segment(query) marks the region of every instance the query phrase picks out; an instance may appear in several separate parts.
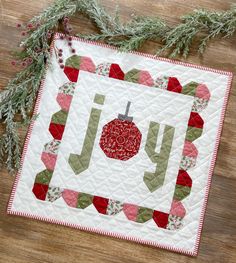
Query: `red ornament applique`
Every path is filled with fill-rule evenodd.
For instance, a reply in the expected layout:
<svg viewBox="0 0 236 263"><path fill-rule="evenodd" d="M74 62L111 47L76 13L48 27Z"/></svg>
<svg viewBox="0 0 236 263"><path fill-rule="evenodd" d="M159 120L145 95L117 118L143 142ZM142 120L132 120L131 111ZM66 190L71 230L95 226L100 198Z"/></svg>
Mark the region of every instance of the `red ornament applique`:
<svg viewBox="0 0 236 263"><path fill-rule="evenodd" d="M141 133L133 121L133 117L128 116L128 114L131 102L128 102L125 114L119 114L117 118L113 120L108 123L103 127L102 134L100 140L100 146L103 151L107 157L120 160L125 161L131 158L137 154L139 150L141 142L142 137Z"/></svg>

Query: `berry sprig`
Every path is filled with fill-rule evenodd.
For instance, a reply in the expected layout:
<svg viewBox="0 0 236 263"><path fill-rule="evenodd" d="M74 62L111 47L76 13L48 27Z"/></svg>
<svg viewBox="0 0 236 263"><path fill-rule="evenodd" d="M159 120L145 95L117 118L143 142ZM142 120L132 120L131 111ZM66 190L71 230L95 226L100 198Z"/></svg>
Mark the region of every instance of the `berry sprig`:
<svg viewBox="0 0 236 263"><path fill-rule="evenodd" d="M71 36L68 36L71 34L72 30L72 28L70 24L69 23L69 19L68 17L64 17L63 22L62 20L63 29L65 36L61 35L60 38L62 40L66 39L69 47L70 47L70 48L71 53L76 53L76 51L74 47L73 49L73 44L72 40L73 40Z"/></svg>
<svg viewBox="0 0 236 263"><path fill-rule="evenodd" d="M22 46L20 51L15 52L15 55L18 59L11 61L11 65L14 66L20 66L24 68L25 68L31 64L33 63L33 58L28 55L24 46ZM20 23L19 22L16 26L17 28L21 30L21 36L25 37L40 26L40 23L34 24L31 23L24 25ZM38 53L42 52L42 49L39 47L35 47L34 50L37 54Z"/></svg>
<svg viewBox="0 0 236 263"><path fill-rule="evenodd" d="M56 48L54 48L56 56L56 57L58 60L59 65L61 69L64 69L65 65L64 66L63 53L63 49L60 48L59 50L56 46Z"/></svg>
<svg viewBox="0 0 236 263"><path fill-rule="evenodd" d="M63 61L64 63L63 56L63 51L64 50L60 49L58 51L58 57L59 57L58 61L61 69L65 68L64 67Z"/></svg>
<svg viewBox="0 0 236 263"><path fill-rule="evenodd" d="M21 33L22 36L26 36L28 34L33 30L37 29L40 25L40 23L34 24L30 23L26 25L24 25L20 23L19 22L16 26L17 28L22 30Z"/></svg>
<svg viewBox="0 0 236 263"><path fill-rule="evenodd" d="M63 22L64 31L66 35L68 35L72 32L72 28L70 24L69 25L69 21L70 21L68 17L64 17Z"/></svg>
<svg viewBox="0 0 236 263"><path fill-rule="evenodd" d="M33 59L30 57L26 57L23 59L19 59L11 61L11 65L14 66L20 66L24 68L30 65L31 63L32 65Z"/></svg>

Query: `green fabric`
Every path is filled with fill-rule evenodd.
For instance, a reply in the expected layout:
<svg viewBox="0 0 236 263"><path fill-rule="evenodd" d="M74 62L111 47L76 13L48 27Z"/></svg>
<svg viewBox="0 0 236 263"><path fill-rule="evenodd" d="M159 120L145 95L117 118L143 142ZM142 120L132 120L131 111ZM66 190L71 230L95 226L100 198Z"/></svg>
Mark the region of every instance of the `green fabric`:
<svg viewBox="0 0 236 263"><path fill-rule="evenodd" d="M66 123L67 118L68 114L68 112L61 110L52 115L52 117L51 122L57 124L65 125Z"/></svg>
<svg viewBox="0 0 236 263"><path fill-rule="evenodd" d="M82 150L80 155L76 154L70 154L69 159L68 161L75 174L77 175L86 170L89 166L90 161L94 145L94 143L96 136L99 122L101 113L101 110L92 107L90 115L87 129L83 145Z"/></svg>
<svg viewBox="0 0 236 263"><path fill-rule="evenodd" d="M167 168L173 140L175 129L174 127L166 125L165 126L160 153L155 153L156 146L159 130L160 125L158 123L154 122L150 122L145 149L146 152L151 161L156 164L156 168L154 173L150 172L145 172L144 175L144 182L148 188L151 192L155 191L163 185Z"/></svg>
<svg viewBox="0 0 236 263"><path fill-rule="evenodd" d="M35 183L43 184L48 185L49 185L50 181L52 177L53 171L45 170L43 170L43 171L37 174L36 176Z"/></svg>
<svg viewBox="0 0 236 263"><path fill-rule="evenodd" d="M176 184L174 195L174 199L177 200L181 201L182 200L187 197L190 193L191 192L191 188L187 186L177 185Z"/></svg>
<svg viewBox="0 0 236 263"><path fill-rule="evenodd" d="M77 55L74 55L72 56L66 60L66 66L77 69L79 70L80 68L81 61L81 57Z"/></svg>
<svg viewBox="0 0 236 263"><path fill-rule="evenodd" d="M198 138L202 135L203 129L199 128L192 127L188 127L186 134L186 138L185 139L192 142Z"/></svg>
<svg viewBox="0 0 236 263"><path fill-rule="evenodd" d="M98 104L103 105L105 100L105 96L100 94L95 94L94 103Z"/></svg>
<svg viewBox="0 0 236 263"><path fill-rule="evenodd" d="M93 200L93 196L89 194L83 193L79 193L77 207L78 208L84 209L90 205L91 205Z"/></svg>
<svg viewBox="0 0 236 263"><path fill-rule="evenodd" d="M153 214L153 210L151 209L146 208L144 207L140 207L138 211L137 218L136 217L136 222L141 223L142 223L146 222L152 218Z"/></svg>
<svg viewBox="0 0 236 263"><path fill-rule="evenodd" d="M126 81L137 83L139 79L140 70L136 69L132 69L132 70L126 73L124 79Z"/></svg>
<svg viewBox="0 0 236 263"><path fill-rule="evenodd" d="M187 84L188 85L183 86L181 93L185 95L195 96L196 92L196 89L199 84L195 82L191 82Z"/></svg>

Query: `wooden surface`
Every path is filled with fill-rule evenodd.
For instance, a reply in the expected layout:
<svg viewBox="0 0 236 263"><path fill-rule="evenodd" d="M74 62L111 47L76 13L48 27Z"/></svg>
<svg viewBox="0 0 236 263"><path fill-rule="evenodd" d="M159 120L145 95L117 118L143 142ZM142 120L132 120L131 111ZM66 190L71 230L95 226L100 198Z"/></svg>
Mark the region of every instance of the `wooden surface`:
<svg viewBox="0 0 236 263"><path fill-rule="evenodd" d="M70 262L92 262L101 263L149 262L236 262L236 116L236 77L231 91L217 160L212 183L202 236L199 254L197 258L192 258L163 250L112 238L55 225L14 216L8 216L5 212L10 192L14 178L8 175L6 170L0 171L0 262L18 263L55 262L59 263ZM52 0L0 0L1 16L0 37L0 88L4 87L9 79L14 76L15 69L10 66L11 57L10 52L15 49L20 39L20 35L15 26L17 22L25 22L49 5ZM122 17L125 21L134 13L141 15L159 15L173 24L179 21L178 17L197 8L203 8L219 10L227 10L234 1L226 0L175 0L171 1L147 0L122 0L118 1L104 0L100 2L111 12L117 2L120 6ZM218 40L212 41L203 57L199 57L194 49L187 61L201 65L232 71L236 74L236 36L230 40ZM74 32L90 33L94 31L96 27L86 18L79 15L73 19ZM157 44L150 42L141 50L148 53L153 53ZM25 137L25 131L21 131L21 137Z"/></svg>

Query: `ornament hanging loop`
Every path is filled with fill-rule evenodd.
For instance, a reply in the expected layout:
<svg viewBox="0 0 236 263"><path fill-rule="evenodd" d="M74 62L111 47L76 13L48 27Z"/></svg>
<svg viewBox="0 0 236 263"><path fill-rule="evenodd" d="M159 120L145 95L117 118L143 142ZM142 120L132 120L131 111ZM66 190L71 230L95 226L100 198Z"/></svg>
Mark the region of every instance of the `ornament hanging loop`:
<svg viewBox="0 0 236 263"><path fill-rule="evenodd" d="M131 121L133 121L133 117L129 116L128 115L131 103L132 102L128 101L126 108L125 114L118 114L118 119L125 121L133 122Z"/></svg>

